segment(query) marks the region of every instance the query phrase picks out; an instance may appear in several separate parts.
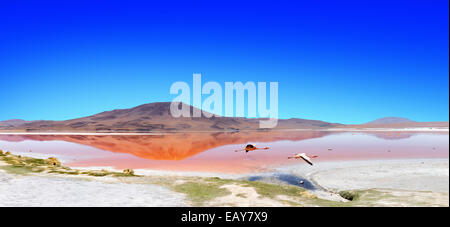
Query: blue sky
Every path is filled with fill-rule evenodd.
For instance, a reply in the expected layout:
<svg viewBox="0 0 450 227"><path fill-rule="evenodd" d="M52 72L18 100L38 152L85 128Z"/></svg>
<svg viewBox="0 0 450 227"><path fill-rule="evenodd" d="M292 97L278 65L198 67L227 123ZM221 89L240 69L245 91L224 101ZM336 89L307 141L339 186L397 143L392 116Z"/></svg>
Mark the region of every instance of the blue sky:
<svg viewBox="0 0 450 227"><path fill-rule="evenodd" d="M176 96L168 94L171 83L178 81L192 82L192 73L202 73L203 81L216 81L222 84L227 81L279 82L279 118L295 117L345 123L361 123L385 116L401 116L420 121L449 121L449 1L245 1L164 1L165 3L151 3L147 1L104 1L11 1L3 2L0 11L0 120L19 118L27 120L61 120L85 116L108 110L131 107L149 102L170 101Z"/></svg>

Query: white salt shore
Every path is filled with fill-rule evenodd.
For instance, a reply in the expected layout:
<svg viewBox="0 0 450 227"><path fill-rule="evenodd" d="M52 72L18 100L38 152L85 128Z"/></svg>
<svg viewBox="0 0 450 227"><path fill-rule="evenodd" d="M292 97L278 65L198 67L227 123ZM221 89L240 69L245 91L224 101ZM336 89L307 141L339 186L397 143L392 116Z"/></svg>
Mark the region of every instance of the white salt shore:
<svg viewBox="0 0 450 227"><path fill-rule="evenodd" d="M304 164L298 164L278 167L264 173L242 174L198 173L194 172L137 170L138 174L164 177L168 176L193 177L209 177L213 176L232 179L247 178L253 175L289 174L305 178L314 183L320 189L312 192L320 198L337 201L343 200L337 195L337 191L348 190L365 190L369 189L386 190L400 198L408 198L410 201L404 204L409 205L411 201L434 200L439 201L433 204L440 206L448 206L449 182L449 159L403 159L399 160L338 161L330 162L320 162L312 166ZM183 195L157 185L139 182L131 179L125 183L113 177L85 177L65 175L32 175L26 176L9 174L0 169L0 207L9 206L190 206ZM260 204L250 200L252 196L235 205L242 206L253 204ZM404 203L391 204L385 201L380 201L379 206L400 206ZM270 205L277 206L276 202Z"/></svg>
<svg viewBox="0 0 450 227"><path fill-rule="evenodd" d="M338 131L347 132L449 132L449 128L447 127L414 127L410 128L331 128L324 131L335 131L340 132Z"/></svg>
<svg viewBox="0 0 450 227"><path fill-rule="evenodd" d="M87 207L118 206L122 207L127 206L150 206L154 207L175 206L184 206L184 195L173 192L160 186L139 184L132 184L116 182L105 182L105 180L90 180L66 176L50 176L46 177L42 176L25 176L13 175L0 171L0 207L21 207L26 206L39 207L66 206Z"/></svg>
<svg viewBox="0 0 450 227"><path fill-rule="evenodd" d="M379 160L327 162L318 163L314 166L298 165L285 166L277 168L277 171L306 177L320 186L326 189L337 191L341 190L364 189L376 188L381 189L411 190L420 191L428 191L449 193L449 159L403 159L399 160Z"/></svg>
<svg viewBox="0 0 450 227"><path fill-rule="evenodd" d="M0 131L0 135L82 135L86 136L101 135L121 135L125 136L138 135L160 135L178 133L203 133L226 132L236 132L233 130L228 131L218 130L210 130L208 131L189 131L167 132L162 131L160 132L154 131L156 132L69 132L44 132L46 131L38 132L24 132L4 131ZM407 128L335 128L313 129L276 129L273 131L324 131L347 132L376 132L380 131L389 132L449 132L449 127L411 127ZM241 132L254 132L259 130L241 130Z"/></svg>

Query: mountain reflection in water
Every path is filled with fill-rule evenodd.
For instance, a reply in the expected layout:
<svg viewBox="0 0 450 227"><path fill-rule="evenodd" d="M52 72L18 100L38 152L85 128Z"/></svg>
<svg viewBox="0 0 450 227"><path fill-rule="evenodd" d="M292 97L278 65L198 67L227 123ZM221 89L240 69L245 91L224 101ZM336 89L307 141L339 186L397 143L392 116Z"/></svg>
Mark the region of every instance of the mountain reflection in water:
<svg viewBox="0 0 450 227"><path fill-rule="evenodd" d="M158 135L0 135L0 149L21 152L26 152L62 155L67 160L65 164L72 166L111 166L117 168L138 168L218 172L243 172L263 170L268 167L278 165L300 163L293 160L288 160L286 157L296 153L304 153L319 155L318 162L330 160L404 158L437 158L448 157L448 133L441 133L371 132L358 133L346 132L311 131L275 131L261 132L254 131L250 132L226 133L177 133ZM255 143L261 146L269 146L270 150L237 153L233 151L242 148L248 143Z"/></svg>

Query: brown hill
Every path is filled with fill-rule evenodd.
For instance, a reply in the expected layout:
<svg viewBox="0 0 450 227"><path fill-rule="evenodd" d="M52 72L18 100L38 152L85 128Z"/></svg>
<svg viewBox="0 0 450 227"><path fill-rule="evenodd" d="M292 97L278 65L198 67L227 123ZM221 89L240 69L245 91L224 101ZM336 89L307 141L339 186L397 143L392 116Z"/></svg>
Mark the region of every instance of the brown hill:
<svg viewBox="0 0 450 227"><path fill-rule="evenodd" d="M448 121L446 122L415 122L395 123L388 123L370 124L348 125L343 125L337 127L348 128L362 128L366 129L375 128L449 128L449 123Z"/></svg>
<svg viewBox="0 0 450 227"><path fill-rule="evenodd" d="M3 128L10 127L16 127L30 122L28 121L27 121L19 119L12 119L10 120L0 121L0 128L5 127Z"/></svg>
<svg viewBox="0 0 450 227"><path fill-rule="evenodd" d="M416 122L409 119L400 117L383 117L385 118L380 118L370 122L366 123L367 124L390 124L407 123L414 123Z"/></svg>
<svg viewBox="0 0 450 227"><path fill-rule="evenodd" d="M37 131L48 131L55 132L59 131L82 132L159 132L182 131L218 131L255 130L259 129L259 119L251 119L235 117L214 117L209 118L203 117L185 117L175 118L170 115L170 102L159 102L141 105L130 109L120 109L109 111L86 117L63 121L39 121L27 122L23 124L6 126L0 127L1 130ZM341 125L321 121L298 119L280 120L276 129L311 129L335 127ZM189 106L191 113L197 108Z"/></svg>

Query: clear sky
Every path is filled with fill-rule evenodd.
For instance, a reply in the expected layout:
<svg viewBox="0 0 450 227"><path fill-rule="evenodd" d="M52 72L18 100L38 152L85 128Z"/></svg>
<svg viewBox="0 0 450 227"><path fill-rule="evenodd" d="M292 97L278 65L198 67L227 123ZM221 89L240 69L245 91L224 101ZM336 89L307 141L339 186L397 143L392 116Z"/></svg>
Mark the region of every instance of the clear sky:
<svg viewBox="0 0 450 227"><path fill-rule="evenodd" d="M419 121L449 121L449 0L397 1L319 1L164 1L164 4L147 1L3 1L0 7L0 120L16 118L28 120L62 120L85 116L108 110L131 107L150 102L171 101L175 96L168 94L171 83L178 81L191 82L193 73L202 73L203 81L216 81L222 84L226 81L279 81L279 118L295 117L345 123L362 123L384 116L400 116Z"/></svg>

